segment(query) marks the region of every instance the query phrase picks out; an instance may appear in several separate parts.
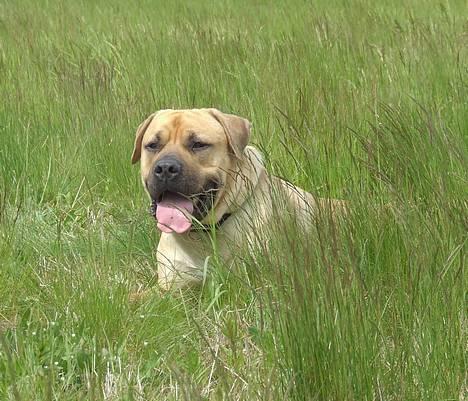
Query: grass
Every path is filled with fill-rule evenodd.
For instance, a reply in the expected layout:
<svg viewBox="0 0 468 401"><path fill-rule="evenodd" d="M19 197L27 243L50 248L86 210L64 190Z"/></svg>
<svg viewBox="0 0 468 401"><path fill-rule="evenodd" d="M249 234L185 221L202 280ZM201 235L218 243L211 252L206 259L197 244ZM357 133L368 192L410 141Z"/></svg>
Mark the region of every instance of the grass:
<svg viewBox="0 0 468 401"><path fill-rule="evenodd" d="M0 400L460 400L466 396L466 333L467 131L467 24L464 1L290 1L105 2L22 1L0 3L0 336ZM283 176L319 196L349 199L351 214L333 227L325 216L318 218L314 232L306 237L291 224L274 222L268 250L261 242L256 253L240 253L227 266L211 259L211 277L201 292L170 295L157 292L141 303L130 304L127 296L136 289L154 287L155 245L159 234L147 212L148 203L130 159L135 129L145 116L160 108L186 108L212 106L250 118L253 123L253 143L263 150L270 172Z"/></svg>

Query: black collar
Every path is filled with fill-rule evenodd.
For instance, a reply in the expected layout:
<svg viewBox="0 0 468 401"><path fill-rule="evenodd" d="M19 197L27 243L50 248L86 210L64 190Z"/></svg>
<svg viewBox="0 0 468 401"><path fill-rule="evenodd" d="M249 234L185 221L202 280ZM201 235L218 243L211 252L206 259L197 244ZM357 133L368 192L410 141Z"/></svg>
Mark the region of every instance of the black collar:
<svg viewBox="0 0 468 401"><path fill-rule="evenodd" d="M231 215L230 213L227 213L222 216L220 220L215 223L214 225L208 224L207 225L197 224L193 226L190 231L193 232L211 232L213 229L218 230L222 225ZM156 215L156 206L154 202L152 202L150 208L150 213L155 219Z"/></svg>
<svg viewBox="0 0 468 401"><path fill-rule="evenodd" d="M231 215L230 213L227 213L223 215L219 221L212 225L209 224L205 225L196 224L190 231L193 232L211 232L214 228L214 230L218 230L222 225Z"/></svg>

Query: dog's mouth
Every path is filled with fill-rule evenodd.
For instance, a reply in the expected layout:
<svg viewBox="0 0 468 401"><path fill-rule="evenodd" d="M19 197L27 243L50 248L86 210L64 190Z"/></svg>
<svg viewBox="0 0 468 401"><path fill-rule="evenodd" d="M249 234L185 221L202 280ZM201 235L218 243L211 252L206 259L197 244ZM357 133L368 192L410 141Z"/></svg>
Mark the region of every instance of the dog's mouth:
<svg viewBox="0 0 468 401"><path fill-rule="evenodd" d="M169 233L176 233L181 234L189 231L192 226L192 220L201 221L213 207L220 185L216 182L210 181L203 191L199 193L189 195L168 191L162 192L157 198L152 200L151 209L152 215L156 218L158 227L162 232Z"/></svg>

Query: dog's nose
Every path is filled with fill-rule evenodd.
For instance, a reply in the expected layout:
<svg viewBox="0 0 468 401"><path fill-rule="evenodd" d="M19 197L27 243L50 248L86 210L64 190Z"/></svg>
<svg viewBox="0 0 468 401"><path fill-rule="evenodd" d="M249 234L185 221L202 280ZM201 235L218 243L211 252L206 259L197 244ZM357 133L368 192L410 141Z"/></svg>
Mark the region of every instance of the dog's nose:
<svg viewBox="0 0 468 401"><path fill-rule="evenodd" d="M182 169L182 165L180 161L174 157L168 156L170 157L165 157L158 161L155 166L154 173L157 179L161 181L172 181L176 179L180 174Z"/></svg>

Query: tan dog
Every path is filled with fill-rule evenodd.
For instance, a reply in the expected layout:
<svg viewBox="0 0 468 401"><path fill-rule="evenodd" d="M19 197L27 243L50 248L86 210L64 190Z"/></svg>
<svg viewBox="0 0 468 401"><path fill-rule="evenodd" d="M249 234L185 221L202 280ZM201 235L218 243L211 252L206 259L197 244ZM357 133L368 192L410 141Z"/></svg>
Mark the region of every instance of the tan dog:
<svg viewBox="0 0 468 401"><path fill-rule="evenodd" d="M310 194L279 178L268 175L263 165L259 152L248 144L250 136L250 123L245 118L223 113L215 109L195 109L191 110L163 110L151 115L138 127L132 159L132 164L141 159L141 176L143 184L153 203L158 228L162 231L157 251L158 269L158 282L163 289L176 288L202 281L207 259L213 252L213 245L221 257L227 261L241 244L253 243L274 218L274 210L279 204L283 215L288 214L307 226L319 203L335 208L341 201L317 200ZM216 246L210 241L216 236Z"/></svg>

